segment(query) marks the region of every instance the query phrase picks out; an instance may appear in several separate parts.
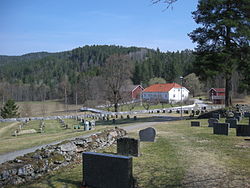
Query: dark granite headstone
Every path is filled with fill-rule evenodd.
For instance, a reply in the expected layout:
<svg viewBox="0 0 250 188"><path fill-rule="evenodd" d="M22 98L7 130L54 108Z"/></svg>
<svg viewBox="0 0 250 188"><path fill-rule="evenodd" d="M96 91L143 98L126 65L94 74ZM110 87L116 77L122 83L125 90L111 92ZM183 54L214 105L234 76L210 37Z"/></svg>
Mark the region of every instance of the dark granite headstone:
<svg viewBox="0 0 250 188"><path fill-rule="evenodd" d="M213 118L209 118L211 119L208 119L208 123L209 123L208 127L213 127L214 123L218 123L218 119Z"/></svg>
<svg viewBox="0 0 250 188"><path fill-rule="evenodd" d="M229 123L229 128L236 128L237 124L237 119L231 118L229 118L225 120L225 123Z"/></svg>
<svg viewBox="0 0 250 188"><path fill-rule="evenodd" d="M213 134L226 135L228 135L229 125L229 123L214 123L213 130Z"/></svg>
<svg viewBox="0 0 250 188"><path fill-rule="evenodd" d="M245 112L244 115L244 117L250 117L250 112Z"/></svg>
<svg viewBox="0 0 250 188"><path fill-rule="evenodd" d="M119 155L134 156L138 157L139 155L139 140L133 138L129 138L123 137L125 138L121 138L117 139L117 152Z"/></svg>
<svg viewBox="0 0 250 188"><path fill-rule="evenodd" d="M139 131L139 133L140 141L145 142L154 142L156 134L156 132L154 128L150 127Z"/></svg>
<svg viewBox="0 0 250 188"><path fill-rule="evenodd" d="M132 157L123 156L115 155L105 154L90 152L84 152L83 155L83 182L84 186L86 186L98 188L133 188L134 186L132 172Z"/></svg>
<svg viewBox="0 0 250 188"><path fill-rule="evenodd" d="M238 122L242 120L241 116L235 116L235 120L236 118Z"/></svg>
<svg viewBox="0 0 250 188"><path fill-rule="evenodd" d="M199 127L200 126L200 122L198 121L191 121L191 126L193 127L194 126Z"/></svg>
<svg viewBox="0 0 250 188"><path fill-rule="evenodd" d="M236 130L236 136L250 136L250 125L237 125Z"/></svg>
<svg viewBox="0 0 250 188"><path fill-rule="evenodd" d="M214 113L216 112L212 113L212 118L218 119L219 121L220 117L220 114L218 113Z"/></svg>

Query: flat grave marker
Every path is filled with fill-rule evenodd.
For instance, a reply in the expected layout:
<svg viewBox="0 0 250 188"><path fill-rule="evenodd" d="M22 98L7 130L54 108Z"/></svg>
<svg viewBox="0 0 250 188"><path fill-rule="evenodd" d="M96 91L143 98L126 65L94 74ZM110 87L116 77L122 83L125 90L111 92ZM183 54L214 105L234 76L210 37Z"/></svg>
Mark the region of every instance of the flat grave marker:
<svg viewBox="0 0 250 188"><path fill-rule="evenodd" d="M198 121L191 121L191 127L200 127L200 122Z"/></svg>

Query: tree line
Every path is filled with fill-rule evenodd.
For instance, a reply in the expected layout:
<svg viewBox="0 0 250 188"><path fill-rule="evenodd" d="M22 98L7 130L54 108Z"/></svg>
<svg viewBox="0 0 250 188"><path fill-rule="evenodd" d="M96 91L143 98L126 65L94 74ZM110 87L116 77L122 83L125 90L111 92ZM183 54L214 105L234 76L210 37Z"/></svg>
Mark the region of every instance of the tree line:
<svg viewBox="0 0 250 188"><path fill-rule="evenodd" d="M86 46L77 48L69 51L58 53L36 53L32 53L32 55L26 55L25 59L22 55L18 60L18 56L14 57L10 57L6 56L0 60L0 96L2 102L6 101L11 98L17 101L31 101L55 99L63 98L68 103L84 103L101 99L105 100L106 95L102 77L108 72L109 68L106 68L110 61L118 55L127 60L130 64L129 69L129 76L126 80L127 84L143 84L143 86L147 86L151 78L157 77L161 77L170 82L174 81L181 75L185 75L192 71L192 63L195 57L190 50L178 52L160 52L160 49L155 50L143 48L131 47L128 48L119 46ZM118 65L117 69L123 67Z"/></svg>

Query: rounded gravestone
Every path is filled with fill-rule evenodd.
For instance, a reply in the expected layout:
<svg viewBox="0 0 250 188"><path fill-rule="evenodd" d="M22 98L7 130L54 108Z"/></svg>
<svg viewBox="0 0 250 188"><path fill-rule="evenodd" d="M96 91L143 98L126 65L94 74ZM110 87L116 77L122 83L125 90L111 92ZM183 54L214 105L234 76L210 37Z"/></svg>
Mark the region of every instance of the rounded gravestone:
<svg viewBox="0 0 250 188"><path fill-rule="evenodd" d="M156 132L154 128L150 127L139 131L139 135L140 141L145 142L154 142L156 134Z"/></svg>

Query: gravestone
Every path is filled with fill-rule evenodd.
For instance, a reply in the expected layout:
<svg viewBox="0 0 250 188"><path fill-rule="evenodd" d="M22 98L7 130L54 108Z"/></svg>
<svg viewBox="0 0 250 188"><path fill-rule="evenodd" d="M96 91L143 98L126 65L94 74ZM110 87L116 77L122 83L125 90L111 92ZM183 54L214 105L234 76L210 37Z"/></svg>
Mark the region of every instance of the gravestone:
<svg viewBox="0 0 250 188"><path fill-rule="evenodd" d="M154 142L156 134L156 132L154 128L150 127L139 131L139 135L140 141L145 142Z"/></svg>
<svg viewBox="0 0 250 188"><path fill-rule="evenodd" d="M119 155L134 156L138 157L139 155L139 140L132 138L123 137L125 138L121 138L117 139L117 152Z"/></svg>
<svg viewBox="0 0 250 188"><path fill-rule="evenodd" d="M237 124L237 119L231 118L229 118L225 120L225 123L229 123L229 128L236 128Z"/></svg>
<svg viewBox="0 0 250 188"><path fill-rule="evenodd" d="M250 136L250 125L237 125L236 130L236 136Z"/></svg>
<svg viewBox="0 0 250 188"><path fill-rule="evenodd" d="M242 118L239 116L235 116L235 117L239 123L240 120L241 121Z"/></svg>
<svg viewBox="0 0 250 188"><path fill-rule="evenodd" d="M116 122L116 120L114 119L112 119L112 123L115 124Z"/></svg>
<svg viewBox="0 0 250 188"><path fill-rule="evenodd" d="M214 113L216 112L212 113L212 118L218 119L219 121L220 117L220 114L218 113Z"/></svg>
<svg viewBox="0 0 250 188"><path fill-rule="evenodd" d="M137 116L134 116L134 120L136 121L137 120Z"/></svg>
<svg viewBox="0 0 250 188"><path fill-rule="evenodd" d="M245 112L244 115L244 117L250 117L250 112Z"/></svg>
<svg viewBox="0 0 250 188"><path fill-rule="evenodd" d="M213 118L209 118L211 119L208 119L208 123L209 123L208 127L213 127L214 123L218 123L218 119Z"/></svg>
<svg viewBox="0 0 250 188"><path fill-rule="evenodd" d="M131 116L127 115L127 119L130 119L130 117Z"/></svg>
<svg viewBox="0 0 250 188"><path fill-rule="evenodd" d="M229 123L214 123L213 130L213 134L226 135L228 135L229 125Z"/></svg>
<svg viewBox="0 0 250 188"><path fill-rule="evenodd" d="M163 113L166 113L166 110L163 110Z"/></svg>
<svg viewBox="0 0 250 188"><path fill-rule="evenodd" d="M87 120L84 124L84 131L88 131L89 129L89 122Z"/></svg>
<svg viewBox="0 0 250 188"><path fill-rule="evenodd" d="M191 121L191 126L194 127L192 126L199 127L200 126L200 122L198 121Z"/></svg>
<svg viewBox="0 0 250 188"><path fill-rule="evenodd" d="M84 152L83 155L83 182L84 186L90 187L103 188L132 188L134 187L134 183L132 173L132 157L116 155L98 153L90 152Z"/></svg>

